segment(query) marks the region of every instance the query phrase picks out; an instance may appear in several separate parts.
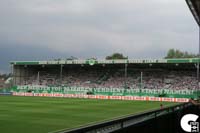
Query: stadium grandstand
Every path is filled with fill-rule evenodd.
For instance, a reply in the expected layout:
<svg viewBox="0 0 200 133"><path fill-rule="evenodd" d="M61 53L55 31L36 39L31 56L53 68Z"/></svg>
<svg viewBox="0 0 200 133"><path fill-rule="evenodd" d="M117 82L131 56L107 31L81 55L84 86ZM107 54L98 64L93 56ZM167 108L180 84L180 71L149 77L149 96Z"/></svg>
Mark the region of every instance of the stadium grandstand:
<svg viewBox="0 0 200 133"><path fill-rule="evenodd" d="M94 60L98 64L93 64L89 65L83 61L76 60L71 62L73 64L68 64L68 60L65 64L58 61L54 61L43 63L38 62L38 65L31 64L30 62L24 62L24 66L23 63L19 62L14 63L14 85L31 85L54 86L65 86L88 87L93 87L98 88L102 87L113 88L121 88L134 89L138 88L155 89L173 89L177 90L184 89L194 90L198 88L195 69L196 68L195 59L191 59L191 62L186 62L190 60L183 60L179 59L174 61L174 63L161 63L161 62L166 62L166 60L129 60L136 63L128 63L128 60L101 61L105 63L98 63ZM142 63L145 61L151 63ZM177 63L182 61L182 63Z"/></svg>
<svg viewBox="0 0 200 133"><path fill-rule="evenodd" d="M49 87L52 89L48 93L77 94L83 94L106 95L104 96L113 95L119 96L134 95L138 96L145 95L143 96L154 94L156 94L151 96L164 97L174 97L173 93L178 95L176 98L195 98L199 87L196 70L199 59L197 58L190 58L186 59L156 59L152 60L148 59L135 59L113 60L71 60L49 61L15 61L11 62L12 67L13 79L13 92L21 92L26 93L30 92L35 93L40 89L40 93L47 93L45 87ZM145 89L146 94L136 93L137 91L140 92ZM55 88L59 88L59 91L55 91ZM113 94L105 93L106 92L113 92ZM122 93L118 93L121 89ZM74 92L71 91L73 87ZM81 92L79 91L81 87Z"/></svg>

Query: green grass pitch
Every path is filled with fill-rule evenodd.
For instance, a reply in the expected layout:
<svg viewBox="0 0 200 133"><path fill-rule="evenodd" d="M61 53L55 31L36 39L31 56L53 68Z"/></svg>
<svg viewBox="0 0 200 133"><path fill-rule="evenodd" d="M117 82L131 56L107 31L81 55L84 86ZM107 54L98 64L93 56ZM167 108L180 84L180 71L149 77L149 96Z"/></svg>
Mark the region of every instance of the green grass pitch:
<svg viewBox="0 0 200 133"><path fill-rule="evenodd" d="M68 129L78 127L83 125L94 124L94 123L112 119L132 114L154 109L159 108L161 102L134 101L109 100L82 99L59 98L37 97L28 97L6 96L0 96L0 132L5 133L43 133L52 132L63 129ZM163 102L161 103L165 106L173 105L175 103Z"/></svg>

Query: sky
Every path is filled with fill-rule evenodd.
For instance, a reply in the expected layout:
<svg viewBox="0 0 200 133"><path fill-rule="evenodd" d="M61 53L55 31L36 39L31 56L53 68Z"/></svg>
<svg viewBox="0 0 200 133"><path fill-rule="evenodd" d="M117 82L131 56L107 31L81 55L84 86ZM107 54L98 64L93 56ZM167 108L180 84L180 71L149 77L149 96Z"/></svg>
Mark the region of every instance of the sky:
<svg viewBox="0 0 200 133"><path fill-rule="evenodd" d="M116 52L122 53L131 59L140 58L156 59L164 57L169 49L173 48L194 53L198 53L198 27L185 1L186 0L0 0L0 73L9 72L9 62L15 60L19 61L24 60L48 60L58 58L66 58L72 56L78 57L80 59L95 57L99 59L104 59L106 56Z"/></svg>

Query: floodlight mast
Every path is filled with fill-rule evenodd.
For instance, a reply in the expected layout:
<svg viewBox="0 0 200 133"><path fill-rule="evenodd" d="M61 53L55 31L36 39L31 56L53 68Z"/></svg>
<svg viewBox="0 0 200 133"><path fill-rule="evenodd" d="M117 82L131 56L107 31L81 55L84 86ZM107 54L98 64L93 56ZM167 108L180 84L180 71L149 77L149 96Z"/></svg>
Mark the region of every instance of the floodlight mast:
<svg viewBox="0 0 200 133"><path fill-rule="evenodd" d="M199 47L198 45L199 48L197 56L198 61L197 59L197 86L195 90L196 90L196 94L198 99L198 92L200 89L200 82L199 73L200 61L199 63L200 59L200 27L198 24L199 34Z"/></svg>
<svg viewBox="0 0 200 133"><path fill-rule="evenodd" d="M198 61L197 59L197 86L195 90L196 90L196 94L198 99L198 92L200 89L200 83L199 72L200 62L199 64L200 58L200 27L198 24L199 32L199 47L198 45L199 48L197 56Z"/></svg>
<svg viewBox="0 0 200 133"><path fill-rule="evenodd" d="M196 14L196 18L195 16L198 25L199 33L199 44L198 48L199 46L198 57L197 55L198 59L198 66L197 70L198 68L197 72L197 76L198 84L197 82L198 85L197 90L196 94L197 92L197 99L198 97L198 92L200 89L200 80L199 73L200 69L199 71L200 67L200 61L199 63L200 59L200 12L199 14L200 8L200 2L199 1L197 2L196 0L196 5L197 3L196 7L197 6Z"/></svg>
<svg viewBox="0 0 200 133"><path fill-rule="evenodd" d="M199 71L200 67L200 61L199 63L200 59L200 26L198 24L199 36L199 41L198 39L199 43L198 47L199 47L198 49L197 60L198 58L197 63L197 68L196 66L197 70L197 88L196 89L197 91L200 90L200 85L199 87L200 83L199 85L200 81L200 79L199 75L200 69Z"/></svg>
<svg viewBox="0 0 200 133"><path fill-rule="evenodd" d="M197 58L197 67L196 65L197 71L197 88L196 86L195 90L200 90L199 81L200 83L199 73L200 61L199 63L200 59L200 1L198 0L186 0L186 2L190 10L196 21L198 25L199 31L199 46L198 46L199 48Z"/></svg>
<svg viewBox="0 0 200 133"><path fill-rule="evenodd" d="M198 86L197 89L200 90L199 83L200 82L199 75L199 68L200 54L200 26L198 26L199 30L199 45L198 58L197 71L197 76L198 84L197 82Z"/></svg>

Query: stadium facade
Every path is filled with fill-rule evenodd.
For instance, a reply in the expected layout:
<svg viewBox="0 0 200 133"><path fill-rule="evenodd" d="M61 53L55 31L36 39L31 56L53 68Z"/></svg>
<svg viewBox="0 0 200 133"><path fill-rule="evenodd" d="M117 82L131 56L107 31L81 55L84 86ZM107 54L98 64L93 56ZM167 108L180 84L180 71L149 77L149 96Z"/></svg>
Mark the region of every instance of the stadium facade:
<svg viewBox="0 0 200 133"><path fill-rule="evenodd" d="M165 101L186 102L190 98L197 98L199 94L199 86L197 78L196 68L200 60L199 58L188 58L184 59L137 59L115 60L97 60L93 59L83 60L70 60L48 61L11 61L11 69L13 77L12 89L13 95L36 96L65 97L76 97L87 98L108 99L135 100Z"/></svg>

